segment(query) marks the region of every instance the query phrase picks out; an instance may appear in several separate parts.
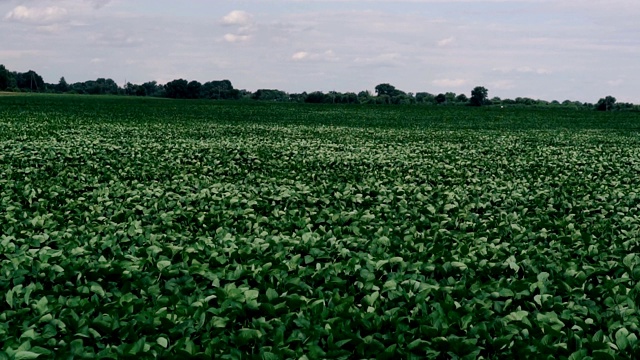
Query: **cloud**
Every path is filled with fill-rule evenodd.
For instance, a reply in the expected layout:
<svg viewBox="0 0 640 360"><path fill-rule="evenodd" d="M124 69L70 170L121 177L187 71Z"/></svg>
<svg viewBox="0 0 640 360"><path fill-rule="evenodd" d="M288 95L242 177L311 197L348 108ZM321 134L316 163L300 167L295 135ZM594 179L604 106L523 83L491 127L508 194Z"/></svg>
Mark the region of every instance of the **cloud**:
<svg viewBox="0 0 640 360"><path fill-rule="evenodd" d="M113 32L99 34L95 34L89 37L89 39L92 44L109 47L114 47L118 48L125 47L135 47L140 45L144 43L144 38L136 36L130 35L123 31L117 31Z"/></svg>
<svg viewBox="0 0 640 360"><path fill-rule="evenodd" d="M507 67L495 68L491 69L495 72L498 72L506 74L511 73L534 74L542 75L551 73L551 70L544 68L535 68L528 66L522 66L518 67Z"/></svg>
<svg viewBox="0 0 640 360"><path fill-rule="evenodd" d="M222 22L225 25L231 25L246 26L252 24L252 16L248 13L244 11L239 10L235 10L230 12L230 13L223 17Z"/></svg>
<svg viewBox="0 0 640 360"><path fill-rule="evenodd" d="M60 33L65 27L60 25L61 24L49 24L51 25L46 25L38 26L36 29L41 32L44 33L52 34L56 33Z"/></svg>
<svg viewBox="0 0 640 360"><path fill-rule="evenodd" d="M112 1L110 0L84 0L91 4L94 9L99 9L107 5Z"/></svg>
<svg viewBox="0 0 640 360"><path fill-rule="evenodd" d="M291 61L334 61L338 59L332 49L321 53L312 53L305 51L301 51L294 53L291 57Z"/></svg>
<svg viewBox="0 0 640 360"><path fill-rule="evenodd" d="M435 85L442 87L459 87L465 85L468 81L464 79L450 79L447 78L443 79L437 79L431 82Z"/></svg>
<svg viewBox="0 0 640 360"><path fill-rule="evenodd" d="M624 80L620 79L616 79L618 80L613 80L607 81L607 85L615 87L620 86L623 84L624 84Z"/></svg>
<svg viewBox="0 0 640 360"><path fill-rule="evenodd" d="M358 64L367 65L372 65L384 67L396 67L402 65L402 56L398 53L386 53L371 57L359 57L354 60L354 63Z"/></svg>
<svg viewBox="0 0 640 360"><path fill-rule="evenodd" d="M454 43L455 42L455 38L453 37L447 37L449 38L442 39L437 42L437 45L440 47L445 47Z"/></svg>
<svg viewBox="0 0 640 360"><path fill-rule="evenodd" d="M224 40L231 43L244 42L250 40L251 36L247 35L233 34L229 33L224 35Z"/></svg>
<svg viewBox="0 0 640 360"><path fill-rule="evenodd" d="M490 85L490 89L505 90L516 88L512 80L499 80L493 82L488 85Z"/></svg>
<svg viewBox="0 0 640 360"><path fill-rule="evenodd" d="M22 5L16 7L5 15L5 19L8 20L23 22L36 22L40 23L45 22L50 22L58 20L62 18L67 14L67 10L64 8L56 6L37 8L34 7L30 8Z"/></svg>
<svg viewBox="0 0 640 360"><path fill-rule="evenodd" d="M300 61L305 59L309 57L309 53L304 51L300 51L302 52L298 52L292 55L291 59L295 61Z"/></svg>

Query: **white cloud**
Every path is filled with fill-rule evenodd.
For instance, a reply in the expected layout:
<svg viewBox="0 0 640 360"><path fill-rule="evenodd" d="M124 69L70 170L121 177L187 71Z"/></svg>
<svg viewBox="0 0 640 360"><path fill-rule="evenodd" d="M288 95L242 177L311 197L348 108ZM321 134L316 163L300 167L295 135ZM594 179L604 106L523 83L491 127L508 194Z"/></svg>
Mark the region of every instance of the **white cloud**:
<svg viewBox="0 0 640 360"><path fill-rule="evenodd" d="M105 6L111 2L111 0L84 0L91 4L93 8L97 9L101 8Z"/></svg>
<svg viewBox="0 0 640 360"><path fill-rule="evenodd" d="M512 89L516 86L515 85L512 80L499 80L490 83L490 89L505 90Z"/></svg>
<svg viewBox="0 0 640 360"><path fill-rule="evenodd" d="M500 67L491 69L495 72L498 72L506 74L511 73L534 74L542 75L551 73L551 70L544 68L536 68L528 66L522 66L518 67Z"/></svg>
<svg viewBox="0 0 640 360"><path fill-rule="evenodd" d="M292 55L291 59L295 61L300 61L305 59L309 57L309 53L304 51L299 51L301 52L296 52L296 53Z"/></svg>
<svg viewBox="0 0 640 360"><path fill-rule="evenodd" d="M234 10L222 18L222 23L226 25L233 25L246 26L252 23L252 16L248 13L244 11L238 10Z"/></svg>
<svg viewBox="0 0 640 360"><path fill-rule="evenodd" d="M437 45L440 47L445 47L454 43L455 41L455 37L447 37L449 38L442 39L437 42Z"/></svg>
<svg viewBox="0 0 640 360"><path fill-rule="evenodd" d="M459 87L465 85L468 81L464 79L450 79L446 78L444 79L437 79L431 82L435 85L443 87Z"/></svg>
<svg viewBox="0 0 640 360"><path fill-rule="evenodd" d="M92 64L96 64L104 62L104 59L98 58L94 58L89 61Z"/></svg>
<svg viewBox="0 0 640 360"><path fill-rule="evenodd" d="M368 65L373 65L387 67L393 67L402 65L402 56L398 53L386 53L375 56L369 57L358 57L353 61L357 64Z"/></svg>
<svg viewBox="0 0 640 360"><path fill-rule="evenodd" d="M38 25L37 30L43 33L53 34L56 33L60 33L63 29L64 27L59 24L51 24L49 25L45 25L39 26Z"/></svg>
<svg viewBox="0 0 640 360"><path fill-rule="evenodd" d="M5 19L9 20L25 22L49 22L58 20L62 18L67 14L67 10L64 8L56 6L37 8L34 7L30 8L22 5L16 7L5 15Z"/></svg>
<svg viewBox="0 0 640 360"><path fill-rule="evenodd" d="M224 40L231 43L243 42L247 41L251 38L249 35L245 35L233 34L229 33L224 35Z"/></svg>
<svg viewBox="0 0 640 360"><path fill-rule="evenodd" d="M136 47L142 45L144 42L144 38L132 35L120 30L117 31L99 34L94 34L89 37L89 39L92 44L109 47Z"/></svg>
<svg viewBox="0 0 640 360"><path fill-rule="evenodd" d="M607 81L607 84L610 86L616 87L621 85L624 84L624 80L620 79L615 79L617 80L613 80Z"/></svg>
<svg viewBox="0 0 640 360"><path fill-rule="evenodd" d="M327 51L320 53L312 53L305 51L300 51L295 53L291 56L291 60L296 61L334 61L338 59L332 49Z"/></svg>

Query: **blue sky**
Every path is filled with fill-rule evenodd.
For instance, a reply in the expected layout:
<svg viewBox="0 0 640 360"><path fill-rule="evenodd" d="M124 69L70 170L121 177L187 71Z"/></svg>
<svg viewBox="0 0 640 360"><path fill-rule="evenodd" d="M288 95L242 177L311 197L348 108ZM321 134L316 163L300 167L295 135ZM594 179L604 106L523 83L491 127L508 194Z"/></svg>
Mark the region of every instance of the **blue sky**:
<svg viewBox="0 0 640 360"><path fill-rule="evenodd" d="M0 62L15 71L35 70L49 82L56 83L63 75L69 83L102 77L111 78L121 85L156 80L162 83L179 78L202 81L228 79L240 89L278 88L290 92L313 91L349 91L372 90L379 83L388 82L407 92L451 92L469 94L473 87L480 85L488 88L490 97L529 97L548 100L573 100L595 102L601 97L612 95L620 101L640 103L640 5L637 0L502 0L255 0L249 1L157 0L0 0Z"/></svg>

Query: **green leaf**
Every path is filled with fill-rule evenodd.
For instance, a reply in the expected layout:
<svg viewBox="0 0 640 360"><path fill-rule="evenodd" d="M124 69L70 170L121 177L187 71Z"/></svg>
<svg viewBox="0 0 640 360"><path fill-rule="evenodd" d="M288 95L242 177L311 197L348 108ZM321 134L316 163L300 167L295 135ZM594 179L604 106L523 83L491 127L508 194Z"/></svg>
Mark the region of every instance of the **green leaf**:
<svg viewBox="0 0 640 360"><path fill-rule="evenodd" d="M257 290L248 290L244 292L245 301L247 301L256 300L259 296L259 291Z"/></svg>
<svg viewBox="0 0 640 360"><path fill-rule="evenodd" d="M166 349L168 346L168 341L167 339L163 337L160 337L156 340L157 344Z"/></svg>
<svg viewBox="0 0 640 360"><path fill-rule="evenodd" d="M521 321L527 317L528 317L529 313L530 312L524 311L515 311L506 316L506 319L512 321Z"/></svg>
<svg viewBox="0 0 640 360"><path fill-rule="evenodd" d="M5 294L5 299L8 305L13 309L14 305L13 301L13 297L14 293L12 289Z"/></svg>
<svg viewBox="0 0 640 360"><path fill-rule="evenodd" d="M170 266L171 266L171 261L167 260L162 260L157 262L157 268L161 271L166 268Z"/></svg>
<svg viewBox="0 0 640 360"><path fill-rule="evenodd" d="M627 267L631 269L632 269L635 264L637 255L634 253L633 253L626 255L623 259L623 264Z"/></svg>
<svg viewBox="0 0 640 360"><path fill-rule="evenodd" d="M468 268L466 264L462 262L457 262L453 261L455 262L451 262L451 266L455 268L457 268L461 270L466 270Z"/></svg>
<svg viewBox="0 0 640 360"><path fill-rule="evenodd" d="M48 300L46 296L44 297L42 297L36 304L36 309L40 315L44 315L48 310Z"/></svg>
<svg viewBox="0 0 640 360"><path fill-rule="evenodd" d="M537 279L539 282L543 282L547 281L550 275L550 274L546 272L542 272L537 275Z"/></svg>
<svg viewBox="0 0 640 360"><path fill-rule="evenodd" d="M580 350L576 351L569 356L568 360L581 360L585 358L588 354L587 350L583 349L584 350Z"/></svg>
<svg viewBox="0 0 640 360"><path fill-rule="evenodd" d="M34 329L30 329L26 331L21 334L20 339L26 338L28 339L35 340L37 336L35 331Z"/></svg>
<svg viewBox="0 0 640 360"><path fill-rule="evenodd" d="M417 339L408 344L408 349L412 350L417 348L421 348L429 344L429 342L421 339Z"/></svg>
<svg viewBox="0 0 640 360"><path fill-rule="evenodd" d="M262 355L262 359L265 360L280 360L281 358L275 354L271 352L264 352Z"/></svg>
<svg viewBox="0 0 640 360"><path fill-rule="evenodd" d="M394 280L389 280L388 282L387 280L383 286L383 290L396 290L397 286L397 282Z"/></svg>
<svg viewBox="0 0 640 360"><path fill-rule="evenodd" d="M18 351L14 356L14 360L27 360L34 359L38 358L41 354L29 351Z"/></svg>
<svg viewBox="0 0 640 360"><path fill-rule="evenodd" d="M503 288L498 292L501 297L511 297L515 296L515 295L512 290L511 290L507 288Z"/></svg>
<svg viewBox="0 0 640 360"><path fill-rule="evenodd" d="M273 301L273 300L278 298L279 296L279 294L274 289L270 288L266 291L267 300L268 299L269 301Z"/></svg>
<svg viewBox="0 0 640 360"><path fill-rule="evenodd" d="M595 360L615 360L615 354L613 350L607 350L609 349L605 350L594 350L592 353L592 358Z"/></svg>
<svg viewBox="0 0 640 360"><path fill-rule="evenodd" d="M627 347L628 347L629 343L627 339L629 332L626 328L621 328L616 332L615 336L616 344L619 349L624 351Z"/></svg>
<svg viewBox="0 0 640 360"><path fill-rule="evenodd" d="M230 320L227 318L225 318L214 316L211 321L212 325L217 328L225 328L227 323Z"/></svg>
<svg viewBox="0 0 640 360"><path fill-rule="evenodd" d="M262 333L258 330L244 328L239 330L239 335L238 333L239 338L245 341L260 339L262 337Z"/></svg>
<svg viewBox="0 0 640 360"><path fill-rule="evenodd" d="M101 285L97 284L92 284L90 288L90 291L95 293L101 296L102 297L106 296L106 294Z"/></svg>

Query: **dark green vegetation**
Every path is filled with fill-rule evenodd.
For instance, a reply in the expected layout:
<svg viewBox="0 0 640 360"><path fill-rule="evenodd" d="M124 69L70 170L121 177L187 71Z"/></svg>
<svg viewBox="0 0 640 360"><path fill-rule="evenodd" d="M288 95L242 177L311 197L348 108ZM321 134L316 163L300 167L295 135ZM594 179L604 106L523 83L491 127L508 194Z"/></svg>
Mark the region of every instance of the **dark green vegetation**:
<svg viewBox="0 0 640 360"><path fill-rule="evenodd" d="M518 97L514 99L489 98L489 90L481 86L473 88L470 99L464 94L448 92L435 95L427 92L408 93L397 89L393 85L386 83L375 85L375 95L368 91L342 93L334 91L325 93L320 91L296 93L289 93L276 89L259 89L254 92L234 88L230 80L217 80L201 83L196 80L175 79L162 85L153 80L139 85L127 82L122 88L112 79L103 78L70 84L62 77L57 84L45 83L42 77L32 70L25 73L10 71L0 64L0 91L35 93L77 94L88 95L112 95L182 99L233 100L272 102L304 103L341 105L346 104L354 105L359 104L441 106L483 106L488 105L518 107L548 107L606 111L640 111L640 106L629 103L620 103L612 96L603 97L595 104L566 100L561 103L557 101L536 100L525 97Z"/></svg>
<svg viewBox="0 0 640 360"><path fill-rule="evenodd" d="M383 107L174 101L150 99L55 96L0 96L0 348L0 359L161 358L297 359L306 358L618 359L639 358L640 243L640 114L564 110L433 107Z"/></svg>

